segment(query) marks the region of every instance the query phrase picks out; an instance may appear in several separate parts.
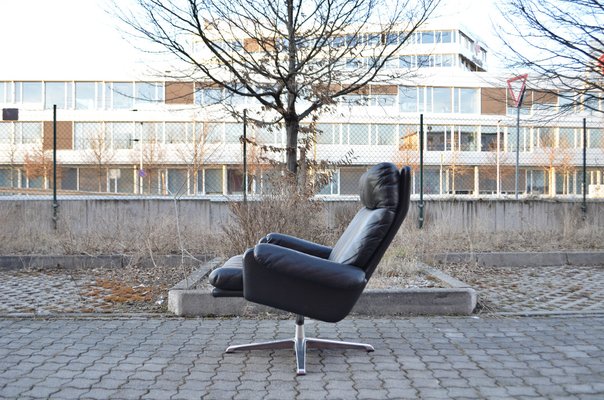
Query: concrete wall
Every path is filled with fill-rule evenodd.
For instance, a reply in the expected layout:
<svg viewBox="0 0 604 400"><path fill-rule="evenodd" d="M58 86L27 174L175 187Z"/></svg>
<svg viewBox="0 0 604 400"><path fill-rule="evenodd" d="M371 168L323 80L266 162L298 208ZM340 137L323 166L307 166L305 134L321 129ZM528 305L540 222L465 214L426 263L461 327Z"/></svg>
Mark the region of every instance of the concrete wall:
<svg viewBox="0 0 604 400"><path fill-rule="evenodd" d="M59 200L57 230L76 236L95 231L120 231L145 232L139 229L163 222L172 226L178 214L181 232L211 232L220 230L220 225L228 219L228 206L225 200L193 199L181 199L176 202L170 199L143 199L120 198L108 199ZM560 231L584 222L600 227L604 226L604 200L590 200L587 204L587 210L584 220L580 202L540 200L451 200L429 200L425 202L425 227L444 224L453 231L488 231L492 232L530 230L543 230ZM0 219L4 237L17 231L21 234L52 234L54 230L52 216L52 202L48 200L13 200L0 198ZM328 201L327 206L327 217L331 226L336 225L338 220L349 218L357 208L359 203L354 201ZM418 225L418 202L413 200L405 225Z"/></svg>

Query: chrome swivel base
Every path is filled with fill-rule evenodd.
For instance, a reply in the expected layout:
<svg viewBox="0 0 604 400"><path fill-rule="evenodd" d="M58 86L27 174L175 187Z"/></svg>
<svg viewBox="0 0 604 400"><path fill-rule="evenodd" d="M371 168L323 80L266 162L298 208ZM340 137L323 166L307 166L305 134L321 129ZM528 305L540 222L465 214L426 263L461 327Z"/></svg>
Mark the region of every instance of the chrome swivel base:
<svg viewBox="0 0 604 400"><path fill-rule="evenodd" d="M226 349L226 353L231 353L239 351L271 349L269 350L294 348L296 357L296 365L297 375L306 375L306 363L305 361L307 348L324 349L358 349L370 352L374 351L373 345L350 342L336 341L313 338L306 338L304 331L304 316L297 316L296 323L295 337L290 339L230 346Z"/></svg>

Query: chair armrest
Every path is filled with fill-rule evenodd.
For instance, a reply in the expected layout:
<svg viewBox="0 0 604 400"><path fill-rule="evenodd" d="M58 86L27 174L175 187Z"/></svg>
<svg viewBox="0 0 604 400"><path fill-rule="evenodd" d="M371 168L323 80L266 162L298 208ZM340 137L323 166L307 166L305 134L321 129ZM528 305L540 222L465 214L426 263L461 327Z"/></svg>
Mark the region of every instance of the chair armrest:
<svg viewBox="0 0 604 400"><path fill-rule="evenodd" d="M351 265L337 263L291 249L268 243L262 243L255 246L253 251L248 251L244 256L244 282L246 274L253 273L254 268L259 267L276 274L284 275L294 279L322 286L348 290L362 288L366 284L365 273L362 269ZM253 262L248 262L249 256L253 256Z"/></svg>
<svg viewBox="0 0 604 400"><path fill-rule="evenodd" d="M279 233L270 233L260 240L260 243L268 243L295 250L318 257L325 259L327 259L331 253L332 249L331 247L326 246L288 235Z"/></svg>

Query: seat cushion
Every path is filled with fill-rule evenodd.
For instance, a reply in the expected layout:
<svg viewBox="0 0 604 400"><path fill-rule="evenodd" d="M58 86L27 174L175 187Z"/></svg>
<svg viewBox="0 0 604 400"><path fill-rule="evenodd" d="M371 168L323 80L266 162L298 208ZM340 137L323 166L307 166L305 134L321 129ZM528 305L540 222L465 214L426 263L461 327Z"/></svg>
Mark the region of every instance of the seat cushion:
<svg viewBox="0 0 604 400"><path fill-rule="evenodd" d="M209 283L213 285L216 288L228 291L243 291L243 255L237 255L226 261L224 265L212 271L209 276Z"/></svg>

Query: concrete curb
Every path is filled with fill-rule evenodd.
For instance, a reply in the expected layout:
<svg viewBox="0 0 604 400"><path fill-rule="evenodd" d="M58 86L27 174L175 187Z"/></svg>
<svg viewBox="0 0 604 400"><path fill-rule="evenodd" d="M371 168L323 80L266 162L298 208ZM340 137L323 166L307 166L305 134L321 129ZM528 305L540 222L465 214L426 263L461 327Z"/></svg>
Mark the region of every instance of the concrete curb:
<svg viewBox="0 0 604 400"><path fill-rule="evenodd" d="M155 264L159 264L167 266L180 266L182 262L184 265L194 267L207 262L208 257L201 255L187 256L183 258L181 255L164 255L152 257L144 257L140 258L126 255L100 255L96 256L86 255L62 255L58 256L46 255L4 255L0 257L0 271L15 270L27 268L38 268L43 269L48 268L59 267L69 269L79 268L122 267L134 262L144 267L150 267Z"/></svg>
<svg viewBox="0 0 604 400"><path fill-rule="evenodd" d="M475 290L466 284L422 263L420 267L428 274L439 280L447 287L443 288L409 289L369 289L364 291L353 310L353 314L376 316L401 315L470 315L476 306L477 298ZM209 289L190 289L202 281L221 261L214 259L201 267L190 277L186 281L182 281L168 291L168 310L179 316L187 317L222 316L249 316L263 314L286 314L272 308L251 303L242 298L214 298Z"/></svg>
<svg viewBox="0 0 604 400"><path fill-rule="evenodd" d="M576 266L591 266L604 265L604 251L573 251L569 252L559 251L553 251L551 252L504 252L482 253L454 253L442 254L434 256L435 262L440 264L449 263L475 263L481 266L490 267L524 267L557 266L565 265Z"/></svg>

